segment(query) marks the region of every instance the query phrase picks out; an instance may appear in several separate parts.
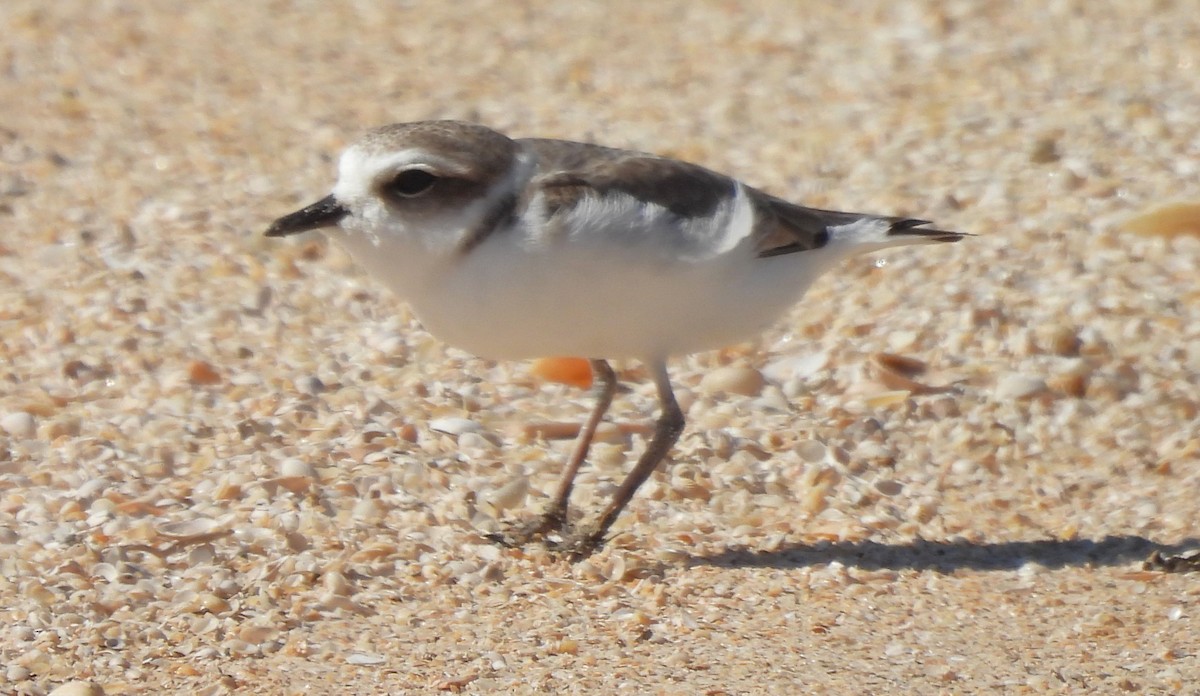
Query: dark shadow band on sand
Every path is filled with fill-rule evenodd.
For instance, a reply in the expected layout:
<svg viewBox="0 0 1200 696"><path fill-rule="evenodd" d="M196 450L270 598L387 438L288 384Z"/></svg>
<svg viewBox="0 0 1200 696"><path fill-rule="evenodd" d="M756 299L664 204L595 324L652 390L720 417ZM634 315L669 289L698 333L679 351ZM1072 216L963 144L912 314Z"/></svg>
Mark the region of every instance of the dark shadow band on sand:
<svg viewBox="0 0 1200 696"><path fill-rule="evenodd" d="M1015 570L1031 562L1048 568L1120 566L1146 560L1154 550L1167 557L1200 546L1200 539L1190 538L1178 544L1161 544L1140 536L1108 536L1098 540L1080 539L982 543L963 540L937 541L918 539L908 543L884 543L873 541L841 542L820 542L813 544L796 544L765 552L748 549L732 549L710 556L691 556L690 565L704 565L723 568L776 568L785 569L824 565L834 562L864 570L930 570L947 573L959 570Z"/></svg>

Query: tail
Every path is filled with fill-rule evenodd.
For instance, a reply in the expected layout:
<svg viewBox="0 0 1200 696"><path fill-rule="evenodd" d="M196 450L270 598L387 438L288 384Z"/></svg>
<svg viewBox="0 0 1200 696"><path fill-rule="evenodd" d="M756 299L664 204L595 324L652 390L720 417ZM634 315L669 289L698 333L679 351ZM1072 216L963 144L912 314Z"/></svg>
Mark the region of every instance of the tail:
<svg viewBox="0 0 1200 696"><path fill-rule="evenodd" d="M777 256L829 246L842 248L843 252L855 253L909 244L956 242L970 234L928 227L932 222L915 218L893 217L819 209L796 205L761 193L761 204L768 211L767 224L761 224L758 236L758 256L763 257Z"/></svg>
<svg viewBox="0 0 1200 696"><path fill-rule="evenodd" d="M827 221L830 247L840 247L843 253L852 254L862 253L905 245L956 242L968 235L959 232L927 227L931 222L919 219L833 213L837 220Z"/></svg>
<svg viewBox="0 0 1200 696"><path fill-rule="evenodd" d="M928 242L956 242L967 236L975 236L968 233L923 227L932 223L926 220L906 218L884 218L890 225L886 232L887 237L919 237Z"/></svg>

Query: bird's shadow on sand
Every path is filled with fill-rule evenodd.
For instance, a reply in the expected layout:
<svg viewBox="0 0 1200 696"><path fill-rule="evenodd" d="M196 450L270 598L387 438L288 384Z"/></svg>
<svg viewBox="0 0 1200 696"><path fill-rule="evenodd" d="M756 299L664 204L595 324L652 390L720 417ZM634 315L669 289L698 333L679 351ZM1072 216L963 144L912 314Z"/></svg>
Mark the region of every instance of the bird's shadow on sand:
<svg viewBox="0 0 1200 696"><path fill-rule="evenodd" d="M1098 540L1078 539L1004 542L936 541L918 539L908 543L889 544L874 541L828 542L789 545L770 551L758 551L750 549L731 549L709 556L691 556L691 565L731 568L769 568L790 569L828 564L834 562L864 570L930 570L947 573L962 570L1000 571L1017 569L1029 563L1035 563L1048 568L1120 566L1144 560L1154 551L1168 557L1200 546L1200 539L1190 538L1178 544L1161 544L1140 536L1108 536Z"/></svg>

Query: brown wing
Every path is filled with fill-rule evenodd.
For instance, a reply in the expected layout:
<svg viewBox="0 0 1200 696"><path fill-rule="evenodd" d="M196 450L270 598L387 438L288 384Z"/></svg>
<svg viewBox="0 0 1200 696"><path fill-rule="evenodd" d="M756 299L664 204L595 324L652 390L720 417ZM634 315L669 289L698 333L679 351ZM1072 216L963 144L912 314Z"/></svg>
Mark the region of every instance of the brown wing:
<svg viewBox="0 0 1200 696"><path fill-rule="evenodd" d="M619 192L662 207L683 218L703 217L712 213L736 191L736 183L733 179L693 164L641 153L565 141L531 139L520 141L537 154L542 173L535 182L544 193L552 215L554 210L573 203L590 192L601 194Z"/></svg>
<svg viewBox="0 0 1200 696"><path fill-rule="evenodd" d="M755 204L756 222L755 249L759 257L775 256L815 249L824 246L829 240L828 226L844 221L828 215L823 211L793 204L755 189L753 199ZM838 218L845 216L844 222L850 222L863 216L840 213L834 213Z"/></svg>
<svg viewBox="0 0 1200 696"><path fill-rule="evenodd" d="M543 194L549 216L574 204L583 196L619 192L658 205L683 218L695 218L709 215L736 193L738 184L734 179L694 164L642 153L568 141L541 139L524 139L519 142L537 156L539 173L534 183ZM743 193L750 197L755 213L754 244L759 257L768 257L810 250L824 246L829 240L829 227L850 223L873 215L816 209L793 204L743 184ZM888 234L929 236L941 241L955 241L962 236L957 233L917 228L928 223L922 220L885 217L893 225Z"/></svg>

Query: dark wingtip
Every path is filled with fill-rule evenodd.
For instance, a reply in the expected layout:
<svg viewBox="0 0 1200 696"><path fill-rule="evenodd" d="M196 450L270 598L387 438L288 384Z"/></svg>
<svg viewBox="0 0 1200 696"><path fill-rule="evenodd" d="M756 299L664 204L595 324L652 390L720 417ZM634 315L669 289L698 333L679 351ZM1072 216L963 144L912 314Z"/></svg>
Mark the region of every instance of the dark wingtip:
<svg viewBox="0 0 1200 696"><path fill-rule="evenodd" d="M888 236L913 236L922 237L934 242L957 242L963 238L976 235L968 233L923 227L932 223L926 220L905 218L894 221L888 232Z"/></svg>
<svg viewBox="0 0 1200 696"><path fill-rule="evenodd" d="M337 225L350 212L339 203L333 195L329 195L321 200L276 220L265 230L265 237L281 237Z"/></svg>

